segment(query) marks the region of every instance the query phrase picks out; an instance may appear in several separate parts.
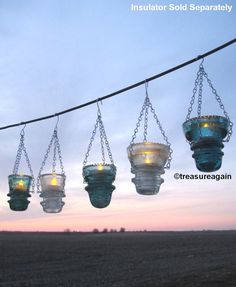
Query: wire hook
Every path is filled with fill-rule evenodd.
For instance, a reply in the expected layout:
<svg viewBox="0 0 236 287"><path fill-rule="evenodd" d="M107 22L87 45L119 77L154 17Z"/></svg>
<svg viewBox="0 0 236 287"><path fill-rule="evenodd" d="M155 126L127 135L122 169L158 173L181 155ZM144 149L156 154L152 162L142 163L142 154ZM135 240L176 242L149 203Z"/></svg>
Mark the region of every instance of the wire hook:
<svg viewBox="0 0 236 287"><path fill-rule="evenodd" d="M148 89L148 82L145 78L145 91L146 95L145 100L148 101L149 100Z"/></svg>
<svg viewBox="0 0 236 287"><path fill-rule="evenodd" d="M203 57L199 66L199 68L203 68L204 58L205 57Z"/></svg>
<svg viewBox="0 0 236 287"><path fill-rule="evenodd" d="M57 116L57 120L54 130L57 130L58 125L59 121L59 115L54 114L56 115L54 116Z"/></svg>
<svg viewBox="0 0 236 287"><path fill-rule="evenodd" d="M26 135L25 134L24 129L25 131L26 125L25 123L24 126L21 131L20 134L22 136Z"/></svg>
<svg viewBox="0 0 236 287"><path fill-rule="evenodd" d="M97 107L97 115L101 117L101 111L99 105L99 101L100 101L102 105L102 100L101 102L100 98L97 98L97 103L96 101Z"/></svg>

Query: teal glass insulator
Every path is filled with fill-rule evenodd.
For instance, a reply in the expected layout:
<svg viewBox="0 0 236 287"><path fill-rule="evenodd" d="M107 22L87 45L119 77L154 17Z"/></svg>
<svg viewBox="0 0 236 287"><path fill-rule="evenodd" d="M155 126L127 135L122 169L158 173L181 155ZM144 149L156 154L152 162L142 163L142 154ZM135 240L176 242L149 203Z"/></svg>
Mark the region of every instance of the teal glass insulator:
<svg viewBox="0 0 236 287"><path fill-rule="evenodd" d="M31 197L30 192L30 187L32 179L32 177L28 175L24 175L14 174L8 176L9 189L9 193L6 195L10 197L10 199L8 202L11 210L16 211L23 211L27 209L29 202L28 198Z"/></svg>
<svg viewBox="0 0 236 287"><path fill-rule="evenodd" d="M115 165L111 164L96 164L94 165L90 165L84 166L83 170L83 174L84 180L87 185L85 188L89 195L90 201L93 206L97 208L103 208L107 207L110 203L112 195L112 193L115 188L115 186L111 184L114 182L116 175L116 169Z"/></svg>
<svg viewBox="0 0 236 287"><path fill-rule="evenodd" d="M190 119L183 123L183 130L185 134L186 139L190 142L191 149L193 152L193 157L195 161L197 169L203 172L212 172L220 169L222 162L223 153L222 150L224 146L223 144L223 140L226 136L228 132L229 124L230 124L228 119L224 117L220 116L211 115L209 116L205 116L197 117Z"/></svg>
<svg viewBox="0 0 236 287"><path fill-rule="evenodd" d="M42 202L40 203L43 207L43 211L47 213L57 213L61 212L64 205L65 204L62 199L65 197L65 192L64 192L66 176L64 174L50 173L48 174L44 174L40 175L39 180L40 178L41 190L40 197L42 198Z"/></svg>
<svg viewBox="0 0 236 287"><path fill-rule="evenodd" d="M135 185L137 193L144 195L153 195L158 193L161 185L165 180L160 176L165 173L164 168L169 156L170 149L168 145L158 143L148 142L143 142L130 145L127 149L128 157L130 161L131 165L131 172L136 176L131 180Z"/></svg>

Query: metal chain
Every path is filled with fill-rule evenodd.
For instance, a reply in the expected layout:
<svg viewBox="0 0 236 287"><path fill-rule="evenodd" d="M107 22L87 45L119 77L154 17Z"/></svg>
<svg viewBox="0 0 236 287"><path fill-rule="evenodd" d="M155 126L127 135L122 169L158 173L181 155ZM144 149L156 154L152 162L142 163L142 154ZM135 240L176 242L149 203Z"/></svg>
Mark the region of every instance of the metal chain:
<svg viewBox="0 0 236 287"><path fill-rule="evenodd" d="M62 174L65 175L64 167L63 163L61 150L59 141L58 136L58 134L56 138L57 146L58 156L59 158L60 166Z"/></svg>
<svg viewBox="0 0 236 287"><path fill-rule="evenodd" d="M140 122L141 123L144 112L144 111L146 108L147 102L146 104L147 100L147 97L146 97L143 105L139 116L138 119L138 123L137 121L136 126L134 130L134 133L131 140L130 145L131 147L134 143L134 141L138 132L140 126Z"/></svg>
<svg viewBox="0 0 236 287"><path fill-rule="evenodd" d="M98 127L99 123L99 119L97 118L95 126L93 131L92 134L89 145L88 146L87 152L86 152L84 161L83 162L83 166L85 166L87 162L89 154L91 150L92 144L94 140L96 133L96 131Z"/></svg>
<svg viewBox="0 0 236 287"><path fill-rule="evenodd" d="M53 135L51 139L48 147L46 151L46 153L44 157L43 161L39 170L38 176L37 179L37 192L40 192L40 176L46 163L46 161L50 152L52 144L53 144L54 138L54 133L53 131Z"/></svg>
<svg viewBox="0 0 236 287"><path fill-rule="evenodd" d="M202 100L202 95L203 81L203 77L204 69L202 63L201 64L199 68L199 85L198 100L198 106L197 110L198 116L199 117L201 116L201 112Z"/></svg>
<svg viewBox="0 0 236 287"><path fill-rule="evenodd" d="M37 181L37 192L40 192L40 176L44 168L50 152L52 145L54 144L53 158L52 169L52 173L55 173L56 171L56 153L58 153L60 164L61 171L63 175L65 175L64 168L63 164L61 151L58 137L57 132L57 123L56 126L54 129L53 134L50 141L49 145L47 149L42 163L38 174Z"/></svg>
<svg viewBox="0 0 236 287"><path fill-rule="evenodd" d="M227 112L226 111L221 99L217 92L208 76L208 75L204 70L204 74L203 74L207 81L211 89L213 94L214 94L216 99L219 104L219 105L223 112L224 116L228 119L229 123L229 126L227 138L223 141L226 142L228 142L229 141L233 131L232 130L233 124L230 119Z"/></svg>
<svg viewBox="0 0 236 287"><path fill-rule="evenodd" d="M99 127L100 137L100 141L102 156L102 163L105 164L105 153L104 146L103 135L102 124L101 115L99 115Z"/></svg>
<svg viewBox="0 0 236 287"><path fill-rule="evenodd" d="M149 99L148 106L150 107L152 114L153 112L154 119L155 119L158 126L165 141L169 148L169 153L167 162L165 167L166 169L170 169L170 163L172 159L172 155L173 151L171 148L171 145L168 139L168 138L165 133L159 120L151 103Z"/></svg>
<svg viewBox="0 0 236 287"><path fill-rule="evenodd" d="M56 160L57 144L57 140L56 142L57 136L57 132L58 131L54 130L54 134L53 135L54 139L54 143L53 156L52 171L52 173L55 173L56 171Z"/></svg>
<svg viewBox="0 0 236 287"><path fill-rule="evenodd" d="M102 163L105 164L105 153L104 144L105 144L109 158L111 163L114 164L114 163L111 151L108 140L106 134L104 126L102 119L101 112L99 107L97 103L98 110L97 115L97 119L95 124L87 151L85 155L85 158L83 162L83 166L85 166L87 163L88 158L91 150L92 146L96 133L98 127L99 127L100 137L100 141L102 156Z"/></svg>
<svg viewBox="0 0 236 287"><path fill-rule="evenodd" d="M223 112L224 116L228 119L229 123L229 126L227 136L224 142L228 142L229 141L232 134L233 123L231 121L225 109L221 99L208 76L208 75L205 71L203 65L204 59L202 59L202 61L200 65L199 64L199 69L197 75L197 77L195 81L195 85L193 91L193 95L190 102L190 106L188 110L188 113L186 117L186 121L190 119L191 112L192 112L196 94L197 92L198 87L199 87L198 98L198 106L197 110L198 118L202 117L201 116L202 96L203 82L203 78L205 77L207 81L207 82L211 89L213 94L214 94L216 99L219 104L219 105ZM200 136L201 134L201 129L200 131ZM198 124L199 126L199 121Z"/></svg>
<svg viewBox="0 0 236 287"><path fill-rule="evenodd" d="M22 147L24 140L24 136L25 135L21 134L20 141L17 152L16 158L13 169L13 173L12 171L13 174L17 174L18 172L20 162L22 153Z"/></svg>
<svg viewBox="0 0 236 287"><path fill-rule="evenodd" d="M21 130L20 137L20 143L18 147L17 154L13 170L13 174L17 174L19 169L20 162L21 160L22 152L23 150L24 154L28 168L29 168L30 174L32 178L31 187L32 185L32 192L34 192L35 184L35 180L33 172L29 158L24 142L25 137L24 139L25 134L24 130L26 126L23 126L25 127Z"/></svg>
<svg viewBox="0 0 236 287"><path fill-rule="evenodd" d="M143 141L146 142L147 140L147 136L148 122L148 106L146 106L144 120L144 132Z"/></svg>
<svg viewBox="0 0 236 287"><path fill-rule="evenodd" d="M31 182L32 187L32 191L34 192L35 186L35 180L33 172L31 165L26 149L24 145L23 144L23 149L27 164L30 171L30 174L32 178L32 184Z"/></svg>
<svg viewBox="0 0 236 287"><path fill-rule="evenodd" d="M170 168L170 163L172 159L172 155L173 151L171 148L171 145L164 131L152 105L149 98L148 93L147 87L147 83L145 81L145 87L146 95L144 103L141 110L140 114L138 118L138 121L135 128L134 133L131 140L130 145L130 152L132 152L132 146L134 143L134 141L138 132L139 127L143 117L145 110L144 127L144 142L147 141L147 137L148 119L148 109L150 108L151 111L165 141L169 148L169 153L167 162L165 168L168 169Z"/></svg>
<svg viewBox="0 0 236 287"><path fill-rule="evenodd" d="M200 71L198 71L196 80L195 81L194 90L193 88L193 93L190 103L190 107L188 108L188 112L186 117L186 121L190 119L190 116L193 109L193 107L195 100L196 95L198 88L200 75Z"/></svg>
<svg viewBox="0 0 236 287"><path fill-rule="evenodd" d="M148 106L147 104L145 109L144 124L144 130L143 141L145 142L147 141L147 137L148 121ZM149 97L148 96L148 83L149 82L145 81L145 87L146 97L146 101Z"/></svg>
<svg viewBox="0 0 236 287"><path fill-rule="evenodd" d="M112 153L110 148L108 140L106 134L104 126L102 119L100 119L101 131L103 135L103 137L107 150L109 158L111 163L114 164Z"/></svg>

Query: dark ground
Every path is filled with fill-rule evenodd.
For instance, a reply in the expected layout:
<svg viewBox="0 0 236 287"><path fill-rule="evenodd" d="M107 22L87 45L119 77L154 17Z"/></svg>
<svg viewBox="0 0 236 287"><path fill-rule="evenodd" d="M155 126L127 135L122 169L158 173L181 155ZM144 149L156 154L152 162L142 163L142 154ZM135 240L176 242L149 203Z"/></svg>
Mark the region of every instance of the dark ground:
<svg viewBox="0 0 236 287"><path fill-rule="evenodd" d="M236 287L236 231L206 231L202 232L165 232L97 234L75 233L68 234L62 233L0 233L0 286L8 287L13 286L51 286L65 286L98 287L102 286L115 287L149 287L153 286L166 287L210 286L215 287Z"/></svg>

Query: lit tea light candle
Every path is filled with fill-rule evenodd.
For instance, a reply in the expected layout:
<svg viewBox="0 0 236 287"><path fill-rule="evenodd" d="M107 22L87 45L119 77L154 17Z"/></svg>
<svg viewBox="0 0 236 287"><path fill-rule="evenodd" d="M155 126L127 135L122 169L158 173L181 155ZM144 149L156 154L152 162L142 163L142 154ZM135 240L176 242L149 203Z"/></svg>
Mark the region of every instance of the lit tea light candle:
<svg viewBox="0 0 236 287"><path fill-rule="evenodd" d="M164 169L170 152L170 147L167 145L157 143L149 142L144 142L142 143L133 144L127 148L128 156L130 160L131 166L131 172L136 176L131 180L135 184L136 190L139 194L148 195L158 194L161 185L164 181L160 176L165 173Z"/></svg>
<svg viewBox="0 0 236 287"><path fill-rule="evenodd" d="M102 164L99 164L97 168L99 170L97 171L102 171L104 168Z"/></svg>
<svg viewBox="0 0 236 287"><path fill-rule="evenodd" d="M147 164L151 164L152 162L150 158L148 157L145 158L145 163Z"/></svg>
<svg viewBox="0 0 236 287"><path fill-rule="evenodd" d="M56 177L54 177L51 181L51 185L55 186L59 184L58 183Z"/></svg>
<svg viewBox="0 0 236 287"><path fill-rule="evenodd" d="M144 151L143 154L146 155L152 154L152 152L150 151Z"/></svg>
<svg viewBox="0 0 236 287"><path fill-rule="evenodd" d="M205 123L201 126L205 128L209 127L209 124L208 123Z"/></svg>
<svg viewBox="0 0 236 287"><path fill-rule="evenodd" d="M49 186L48 184L48 189L51 190L56 191L60 191L61 189L61 187L59 183L58 182L57 178L55 177L54 176L51 180Z"/></svg>
<svg viewBox="0 0 236 287"><path fill-rule="evenodd" d="M28 190L27 189L23 180L21 180L17 182L16 185L16 189L24 191Z"/></svg>

